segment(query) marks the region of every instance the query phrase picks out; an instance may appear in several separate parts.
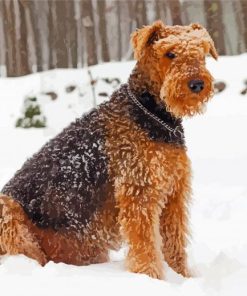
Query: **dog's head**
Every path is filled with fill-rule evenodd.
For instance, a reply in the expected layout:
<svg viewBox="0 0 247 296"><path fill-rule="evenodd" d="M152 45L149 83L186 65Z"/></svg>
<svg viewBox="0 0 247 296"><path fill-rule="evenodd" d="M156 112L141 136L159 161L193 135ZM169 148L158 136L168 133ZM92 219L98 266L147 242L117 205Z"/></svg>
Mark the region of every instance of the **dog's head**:
<svg viewBox="0 0 247 296"><path fill-rule="evenodd" d="M218 56L213 41L205 28L198 24L192 24L188 26L166 26L161 21L157 21L153 25L143 27L132 34L131 38L135 56L142 71L146 71L146 74L150 80L154 91L159 94L159 97L166 106L169 111L176 117L191 116L197 113L202 113L206 102L213 96L213 79L206 67L205 56L210 53L216 60Z"/></svg>

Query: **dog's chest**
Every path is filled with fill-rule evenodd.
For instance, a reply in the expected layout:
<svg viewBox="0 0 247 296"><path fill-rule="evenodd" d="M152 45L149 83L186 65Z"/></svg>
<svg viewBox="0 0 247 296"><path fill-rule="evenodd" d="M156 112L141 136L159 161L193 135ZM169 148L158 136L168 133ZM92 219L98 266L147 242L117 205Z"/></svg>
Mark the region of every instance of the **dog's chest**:
<svg viewBox="0 0 247 296"><path fill-rule="evenodd" d="M150 150L152 151L152 156L149 162L150 169L153 174L156 181L155 185L157 189L167 196L172 195L174 191L176 191L180 182L188 172L190 169L190 162L186 152L185 148L175 146L175 145L153 142L152 142Z"/></svg>
<svg viewBox="0 0 247 296"><path fill-rule="evenodd" d="M148 133L139 127L137 124L130 120L121 118L121 122L117 120L114 127L118 126L120 128L110 129L106 143L107 150L109 154L109 161L110 175L117 179L119 183L133 184L142 188L150 186L158 191L163 195L170 195L180 180L189 168L189 161L187 157L185 147L150 139Z"/></svg>

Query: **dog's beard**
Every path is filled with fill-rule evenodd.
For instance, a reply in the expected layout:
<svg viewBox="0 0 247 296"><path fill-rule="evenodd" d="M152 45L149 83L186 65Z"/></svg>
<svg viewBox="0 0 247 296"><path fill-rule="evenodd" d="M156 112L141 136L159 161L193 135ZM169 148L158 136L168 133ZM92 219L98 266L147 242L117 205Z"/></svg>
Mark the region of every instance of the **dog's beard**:
<svg viewBox="0 0 247 296"><path fill-rule="evenodd" d="M161 88L160 95L160 99L165 103L167 110L175 116L179 118L184 117L191 117L198 114L202 114L206 112L207 103L212 97L214 93L213 89L211 87L211 83L207 85L209 85L207 92L208 93L204 92L204 96L203 98L199 95L190 93L182 88L185 87L181 84L174 84L172 89L168 89L169 81L164 81L164 82Z"/></svg>
<svg viewBox="0 0 247 296"><path fill-rule="evenodd" d="M206 112L207 106L206 102L199 102L197 106L196 107L194 106L187 106L185 107L186 111L185 117L186 115L190 117L191 117L198 114L204 114Z"/></svg>

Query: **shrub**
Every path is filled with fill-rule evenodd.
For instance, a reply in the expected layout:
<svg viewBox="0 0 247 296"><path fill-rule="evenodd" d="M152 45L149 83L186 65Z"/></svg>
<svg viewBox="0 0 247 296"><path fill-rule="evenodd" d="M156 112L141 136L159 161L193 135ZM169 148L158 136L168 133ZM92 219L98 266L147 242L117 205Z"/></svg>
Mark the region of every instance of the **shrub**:
<svg viewBox="0 0 247 296"><path fill-rule="evenodd" d="M23 117L18 118L16 122L16 127L27 128L32 128L30 127L38 128L42 128L46 127L46 117L42 114L40 105L39 104L36 97L27 97L24 102L23 115Z"/></svg>

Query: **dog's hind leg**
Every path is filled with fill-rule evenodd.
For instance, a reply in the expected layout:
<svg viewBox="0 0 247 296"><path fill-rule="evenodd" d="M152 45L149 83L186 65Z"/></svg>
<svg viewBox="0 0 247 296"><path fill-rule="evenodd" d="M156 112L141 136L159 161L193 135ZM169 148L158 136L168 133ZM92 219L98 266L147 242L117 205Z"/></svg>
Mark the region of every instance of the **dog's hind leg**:
<svg viewBox="0 0 247 296"><path fill-rule="evenodd" d="M44 253L41 249L37 240L32 230L32 224L29 220L27 216L19 204L11 198L7 196L1 195L0 198L0 254L2 255L6 254L11 255L23 254L29 257L38 261L41 265L45 265L48 262Z"/></svg>
<svg viewBox="0 0 247 296"><path fill-rule="evenodd" d="M1 226L1 222L3 218L3 206L0 202L0 224ZM0 244L0 256L5 254L5 253L1 247L1 242ZM0 225L0 227L0 242L1 240L2 229Z"/></svg>

